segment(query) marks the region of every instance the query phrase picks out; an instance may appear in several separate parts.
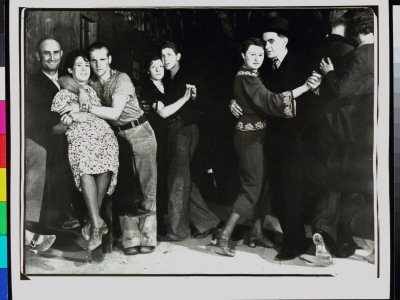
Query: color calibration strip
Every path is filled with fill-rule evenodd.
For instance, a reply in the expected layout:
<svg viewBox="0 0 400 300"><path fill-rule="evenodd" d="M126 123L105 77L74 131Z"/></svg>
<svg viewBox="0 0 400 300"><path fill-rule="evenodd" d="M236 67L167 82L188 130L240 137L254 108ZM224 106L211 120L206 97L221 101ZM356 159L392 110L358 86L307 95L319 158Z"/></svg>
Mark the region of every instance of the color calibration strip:
<svg viewBox="0 0 400 300"><path fill-rule="evenodd" d="M6 121L5 88L6 84L5 79L5 43L4 24L0 24L1 31L0 32L0 300L6 300L8 292L7 259L8 258L7 251L7 210L6 171Z"/></svg>

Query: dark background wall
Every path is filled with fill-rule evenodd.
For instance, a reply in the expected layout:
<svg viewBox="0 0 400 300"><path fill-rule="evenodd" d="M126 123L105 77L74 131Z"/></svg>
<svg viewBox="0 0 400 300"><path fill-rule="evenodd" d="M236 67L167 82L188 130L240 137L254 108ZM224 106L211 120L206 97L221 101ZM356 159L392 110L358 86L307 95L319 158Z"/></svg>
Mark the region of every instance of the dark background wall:
<svg viewBox="0 0 400 300"><path fill-rule="evenodd" d="M252 36L261 36L262 27L268 17L275 15L282 15L289 20L294 35L290 42L290 47L299 51L306 51L316 43L322 39L329 28L323 20L323 16L329 10L279 10L257 9L242 10L232 9L198 9L128 10L114 11L110 10L84 11L69 10L67 11L27 9L25 13L25 50L26 72L28 76L38 70L39 66L34 57L36 42L43 37L52 37L59 40L65 53L77 48L82 48L81 37L81 19L89 19L94 25L91 39L107 42L111 47L113 52L113 66L132 75L132 61L142 62L147 52L155 50L162 40L172 40L181 46L185 63L197 67L199 71L219 77L220 72L228 70L235 70L241 62L237 52L238 45L245 39Z"/></svg>

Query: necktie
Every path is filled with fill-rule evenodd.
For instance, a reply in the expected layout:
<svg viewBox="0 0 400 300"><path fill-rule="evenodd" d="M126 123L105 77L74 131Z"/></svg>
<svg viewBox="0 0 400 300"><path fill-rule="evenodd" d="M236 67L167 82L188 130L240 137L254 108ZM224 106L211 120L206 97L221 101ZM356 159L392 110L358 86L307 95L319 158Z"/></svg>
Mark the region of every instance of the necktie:
<svg viewBox="0 0 400 300"><path fill-rule="evenodd" d="M273 70L275 70L279 68L280 64L280 62L278 58L274 58L272 61L272 66Z"/></svg>

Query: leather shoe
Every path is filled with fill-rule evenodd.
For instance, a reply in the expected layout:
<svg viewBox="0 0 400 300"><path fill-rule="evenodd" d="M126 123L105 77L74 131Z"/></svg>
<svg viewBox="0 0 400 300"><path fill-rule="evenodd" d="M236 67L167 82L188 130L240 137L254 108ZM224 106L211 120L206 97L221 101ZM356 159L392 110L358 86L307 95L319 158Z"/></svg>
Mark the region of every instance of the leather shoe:
<svg viewBox="0 0 400 300"><path fill-rule="evenodd" d="M154 252L155 248L154 246L141 246L140 249L140 253L142 254L146 254Z"/></svg>
<svg viewBox="0 0 400 300"><path fill-rule="evenodd" d="M315 246L316 250L315 254L316 258L315 264L321 266L328 266L333 264L333 260L332 256L327 249L325 245L324 239L322 234L318 232L315 232L313 236L313 242Z"/></svg>
<svg viewBox="0 0 400 300"><path fill-rule="evenodd" d="M305 242L301 243L300 242L301 246L300 249L289 251L284 248L280 250L278 254L275 256L274 260L279 261L285 261L294 259L300 255L306 252L307 252L308 246L309 245Z"/></svg>
<svg viewBox="0 0 400 300"><path fill-rule="evenodd" d="M245 240L244 239L244 244L249 247L254 248L257 246L259 246L267 248L273 248L274 245L273 242L268 239L265 235L257 236L253 234L249 234Z"/></svg>
<svg viewBox="0 0 400 300"><path fill-rule="evenodd" d="M139 253L138 247L127 247L129 248L125 248L124 251L124 255L135 255Z"/></svg>
<svg viewBox="0 0 400 300"><path fill-rule="evenodd" d="M150 215L150 211L142 209L143 208L136 208L133 212L129 214L130 216L135 217L146 217Z"/></svg>
<svg viewBox="0 0 400 300"><path fill-rule="evenodd" d="M198 231L197 231L191 236L195 239L201 239L207 237L209 235L214 233L217 228L215 227L214 227L210 228L211 229L204 231L206 232L201 233Z"/></svg>
<svg viewBox="0 0 400 300"><path fill-rule="evenodd" d="M216 247L213 251L219 254L230 257L234 257L236 252L235 251L231 246L230 243L230 238L222 236L222 232L220 228L213 233L213 235L211 243L216 246Z"/></svg>
<svg viewBox="0 0 400 300"><path fill-rule="evenodd" d="M277 261L283 261L292 260L294 259L302 253L296 252L280 252L275 256L274 260Z"/></svg>
<svg viewBox="0 0 400 300"><path fill-rule="evenodd" d="M355 252L357 248L357 244L352 240L349 240L344 242L342 241L337 243L336 250L335 248L333 253L336 257L343 258L347 258L353 255Z"/></svg>
<svg viewBox="0 0 400 300"><path fill-rule="evenodd" d="M28 248L31 252L36 253L39 251L47 251L53 244L56 239L56 235L40 235L35 233L33 238L31 242L30 243Z"/></svg>

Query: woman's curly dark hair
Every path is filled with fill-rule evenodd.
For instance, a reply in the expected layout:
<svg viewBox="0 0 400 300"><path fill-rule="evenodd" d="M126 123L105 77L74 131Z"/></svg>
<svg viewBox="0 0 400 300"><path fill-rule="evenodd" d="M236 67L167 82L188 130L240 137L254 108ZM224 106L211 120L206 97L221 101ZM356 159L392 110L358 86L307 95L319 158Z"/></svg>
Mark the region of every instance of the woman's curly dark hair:
<svg viewBox="0 0 400 300"><path fill-rule="evenodd" d="M372 9L370 8L361 8L359 9L350 10L349 13L349 17L348 30L352 37L356 37L360 34L365 34L374 33L374 13Z"/></svg>
<svg viewBox="0 0 400 300"><path fill-rule="evenodd" d="M79 57L81 57L85 60L83 61L89 62L89 59L86 52L82 50L78 49L77 50L73 50L68 53L66 58L65 65L65 69L71 68L72 69L74 65L76 60Z"/></svg>

